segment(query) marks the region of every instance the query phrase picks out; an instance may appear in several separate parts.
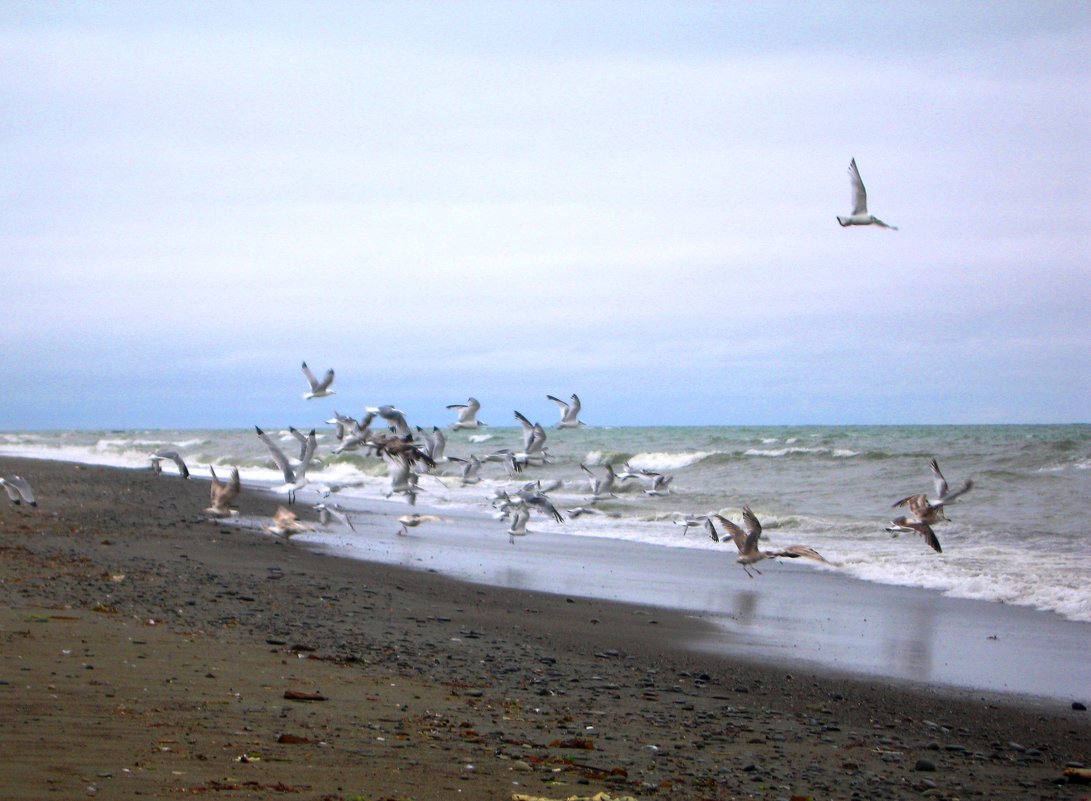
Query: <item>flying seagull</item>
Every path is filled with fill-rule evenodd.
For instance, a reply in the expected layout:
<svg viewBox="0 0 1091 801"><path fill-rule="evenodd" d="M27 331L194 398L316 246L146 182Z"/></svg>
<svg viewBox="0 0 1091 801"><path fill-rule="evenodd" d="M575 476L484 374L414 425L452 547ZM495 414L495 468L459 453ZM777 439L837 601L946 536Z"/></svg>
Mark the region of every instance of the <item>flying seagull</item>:
<svg viewBox="0 0 1091 801"><path fill-rule="evenodd" d="M215 472L214 467L210 466L211 478L210 495L211 505L203 511L211 517L218 518L229 517L238 513L230 508L230 503L239 495L241 488L239 473L237 466L233 468L228 482L222 482Z"/></svg>
<svg viewBox="0 0 1091 801"><path fill-rule="evenodd" d="M736 562L741 565L748 576L753 577L748 568L752 567L760 575L761 571L756 568L756 563L765 559L782 557L791 558L803 557L822 562L828 561L808 546L790 546L779 551L760 551L759 542L762 531L761 524L748 506L743 507L743 525L745 530L726 518L719 514L714 514L705 520L705 528L711 538L718 542L720 538L711 519L716 518L725 531L730 534L739 552Z"/></svg>
<svg viewBox="0 0 1091 801"><path fill-rule="evenodd" d="M867 207L867 194L854 158L850 162L848 170L852 189L853 212L848 216L837 216L837 220L842 227L857 225L877 225L881 227L897 230L896 226L889 225L869 213Z"/></svg>
<svg viewBox="0 0 1091 801"><path fill-rule="evenodd" d="M557 404L560 409L561 418L556 427L560 429L569 428L576 428L585 424L577 418L581 409L581 403L579 398L576 394L572 394L569 403L551 395L547 395L547 398Z"/></svg>
<svg viewBox="0 0 1091 801"><path fill-rule="evenodd" d="M296 492L307 484L306 472L313 458L316 445L316 437L314 428L309 433L301 462L298 467L293 468L288 459L278 445L259 427L255 426L256 431L260 439L269 449L274 461L283 474L285 483L275 488L274 491L287 493L289 506L294 503Z"/></svg>
<svg viewBox="0 0 1091 801"><path fill-rule="evenodd" d="M936 498L931 499L925 494L915 494L902 499L894 503L892 508L907 506L910 515L895 518L885 530L896 534L905 531L913 531L921 535L929 546L937 552L942 553L942 547L931 525L948 520L945 511L945 506L973 488L973 480L967 480L956 490L952 491L938 466L937 460L933 458L930 462L930 467L933 477Z"/></svg>
<svg viewBox="0 0 1091 801"><path fill-rule="evenodd" d="M18 505L25 503L32 507L36 507L37 505L33 491L29 483L23 478L17 475L13 475L7 478L0 477L0 482L13 504Z"/></svg>
<svg viewBox="0 0 1091 801"><path fill-rule="evenodd" d="M180 475L184 479L188 479L190 475L188 468L179 453L175 450L160 448L154 452L150 458L154 472L158 475L162 472L160 462L164 460L172 461L176 465Z"/></svg>
<svg viewBox="0 0 1091 801"><path fill-rule="evenodd" d="M302 364L302 370L309 383L311 390L303 395L303 399L309 399L325 397L336 393L330 387L334 379L334 370L330 368L320 383L305 361Z"/></svg>
<svg viewBox="0 0 1091 801"><path fill-rule="evenodd" d="M476 399L470 396L465 404L453 404L446 406L447 409L458 411L458 420L450 427L454 430L465 428L470 429L488 425L476 419L476 415L480 408L480 402Z"/></svg>

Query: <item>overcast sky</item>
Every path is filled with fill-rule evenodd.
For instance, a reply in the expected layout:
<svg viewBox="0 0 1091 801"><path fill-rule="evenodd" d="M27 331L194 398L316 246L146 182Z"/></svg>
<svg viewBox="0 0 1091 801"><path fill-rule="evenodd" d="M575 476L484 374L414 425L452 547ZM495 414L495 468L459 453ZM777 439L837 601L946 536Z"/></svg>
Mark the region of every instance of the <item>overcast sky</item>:
<svg viewBox="0 0 1091 801"><path fill-rule="evenodd" d="M587 420L598 425L1091 422L1091 6L1086 3L732 3L641 2L217 3L0 2L1 164L0 254L5 312L0 318L0 429L307 425L333 409L359 415L365 405L398 404L419 424L450 422L444 406L476 395L486 421L510 424L512 408L551 423L557 412L544 396L581 394ZM847 163L855 156L868 190L870 211L900 229L840 228L834 216L851 211ZM335 398L304 404L300 361L337 371Z"/></svg>

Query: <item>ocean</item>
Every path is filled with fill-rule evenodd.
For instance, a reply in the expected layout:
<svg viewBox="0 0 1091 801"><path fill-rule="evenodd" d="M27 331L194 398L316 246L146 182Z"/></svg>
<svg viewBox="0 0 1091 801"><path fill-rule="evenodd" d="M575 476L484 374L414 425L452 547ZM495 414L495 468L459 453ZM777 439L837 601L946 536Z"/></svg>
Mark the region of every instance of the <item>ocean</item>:
<svg viewBox="0 0 1091 801"><path fill-rule="evenodd" d="M594 537L633 541L661 549L664 560L681 548L734 554L731 542L714 543L699 527L684 532L677 519L716 511L738 522L742 506L749 505L764 525L763 547L770 549L802 543L820 552L832 564L806 563L809 569L840 572L868 582L922 588L955 597L1024 606L1052 612L1072 621L1091 622L1090 534L1082 516L1091 493L1091 425L1010 425L1006 426L592 427L560 430L547 427L549 464L526 468L522 476L512 481L499 463L485 463L479 483L461 486L457 464L441 464L435 475L421 478L417 509L481 516L481 527L506 541L507 523L493 518L493 493L536 479L564 482L550 494L561 511L589 504L590 486L581 464L601 475L605 464L651 469L673 476L670 495L654 497L642 492L649 484L634 478L617 487L617 496L594 504L608 515L579 515L559 524L535 513L529 528L568 537ZM179 449L195 476L206 476L208 466L239 466L245 483L275 485L282 480L253 429L9 432L0 434L0 454L148 470L151 451L167 445ZM336 441L331 427L318 430L320 468L309 471L313 486L330 488L348 506L355 499L382 499L390 489L383 461L359 453L331 454ZM929 460L935 457L952 488L971 478L975 487L948 508L951 521L934 527L945 551L935 554L915 533L893 536L883 528L898 512L891 503L915 492L933 494ZM447 456L483 456L500 448L522 449L521 429L513 426L447 432ZM287 431L270 425L266 430L284 440L287 454L297 448ZM333 547L352 551L351 542L342 536L329 540ZM300 509L319 496L315 491L300 493Z"/></svg>

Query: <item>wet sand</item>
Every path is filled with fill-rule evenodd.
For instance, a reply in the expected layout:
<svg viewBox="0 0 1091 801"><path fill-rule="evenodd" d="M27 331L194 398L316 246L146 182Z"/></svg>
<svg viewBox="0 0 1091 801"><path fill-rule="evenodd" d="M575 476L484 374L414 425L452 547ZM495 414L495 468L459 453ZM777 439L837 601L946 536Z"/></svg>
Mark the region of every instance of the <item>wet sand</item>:
<svg viewBox="0 0 1091 801"><path fill-rule="evenodd" d="M771 655L736 659L726 647L697 652L692 642L733 636L700 617L662 608L483 586L394 565L333 558L296 543L202 520L208 484L132 471L0 458L0 473L25 475L39 492L39 509L0 508L0 706L5 798L274 797L317 799L508 799L519 793L556 799L607 791L615 796L703 799L758 798L900 799L905 798L1078 799L1091 791L1062 778L1069 764L1091 764L1089 713L1071 709L1071 701L927 687L810 670ZM277 500L246 492L240 500L242 515L272 515Z"/></svg>

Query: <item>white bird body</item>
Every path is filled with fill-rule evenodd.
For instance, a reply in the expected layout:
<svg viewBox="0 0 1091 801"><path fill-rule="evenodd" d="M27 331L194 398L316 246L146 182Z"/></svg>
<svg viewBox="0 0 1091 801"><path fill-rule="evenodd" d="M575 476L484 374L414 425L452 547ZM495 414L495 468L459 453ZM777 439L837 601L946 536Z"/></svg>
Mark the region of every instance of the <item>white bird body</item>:
<svg viewBox="0 0 1091 801"><path fill-rule="evenodd" d="M551 400L559 406L560 410L561 418L556 427L560 429L573 428L577 428L584 424L578 418L581 408L581 403L579 398L576 394L572 394L569 403L551 395L547 395L547 399Z"/></svg>
<svg viewBox="0 0 1091 801"><path fill-rule="evenodd" d="M869 225L875 225L893 230L897 230L896 226L889 225L868 212L867 203L867 194L854 158L850 162L848 170L850 178L852 193L853 210L851 215L845 216L838 215L837 219L841 227Z"/></svg>
<svg viewBox="0 0 1091 801"><path fill-rule="evenodd" d="M480 408L480 402L476 399L470 396L465 404L451 404L445 408L458 411L458 420L450 427L454 430L463 429L473 429L488 425L476 419L476 415Z"/></svg>
<svg viewBox="0 0 1091 801"><path fill-rule="evenodd" d="M303 399L311 399L325 397L336 393L330 387L334 379L334 370L330 368L320 382L310 369L305 361L302 364L302 370L310 386L311 390L303 395Z"/></svg>
<svg viewBox="0 0 1091 801"><path fill-rule="evenodd" d="M287 494L289 505L294 503L296 492L306 486L308 482L306 472L313 458L317 442L314 428L307 437L302 459L298 467L293 467L281 448L261 429L255 425L256 431L260 439L269 449L274 461L284 476L284 484L274 488L275 492Z"/></svg>
<svg viewBox="0 0 1091 801"><path fill-rule="evenodd" d="M586 465L581 464L580 467L590 478L590 485L592 493L592 502L600 500L607 497L617 497L613 491L617 477L611 464L606 464L604 476L600 477L595 475Z"/></svg>
<svg viewBox="0 0 1091 801"><path fill-rule="evenodd" d="M397 533L402 536L408 535L408 528L417 527L426 522L441 522L444 518L434 515L413 513L413 514L404 515L397 518L397 521L402 525Z"/></svg>

